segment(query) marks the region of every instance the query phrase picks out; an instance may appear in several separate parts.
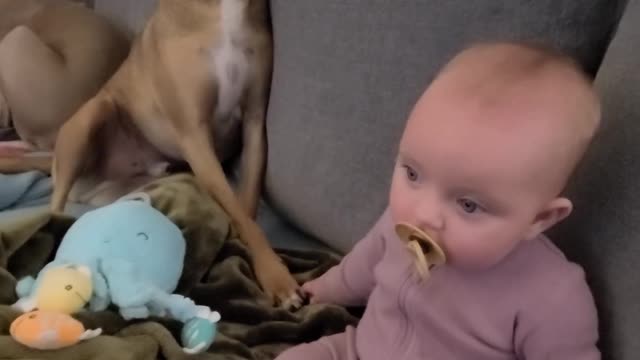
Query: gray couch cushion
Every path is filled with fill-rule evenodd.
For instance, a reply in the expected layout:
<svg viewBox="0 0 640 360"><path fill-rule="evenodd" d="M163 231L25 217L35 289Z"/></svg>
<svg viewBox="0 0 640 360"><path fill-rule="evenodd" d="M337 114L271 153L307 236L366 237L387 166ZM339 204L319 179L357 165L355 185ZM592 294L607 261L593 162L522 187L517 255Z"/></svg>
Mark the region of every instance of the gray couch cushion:
<svg viewBox="0 0 640 360"><path fill-rule="evenodd" d="M318 250L329 251L338 254L335 250L330 248L326 245L309 236L302 233L294 226L272 209L267 202L261 201L258 208L257 221L264 231L273 247L277 249L312 250Z"/></svg>
<svg viewBox="0 0 640 360"><path fill-rule="evenodd" d="M270 201L295 224L314 236L345 252L363 235L385 206L395 147L411 105L445 60L469 41L480 39L536 39L566 50L577 57L592 73L597 68L621 9L620 2L608 0L493 0L480 2L464 0L438 1L408 0L399 1L341 0L271 0L275 45L275 63L268 119L269 156L266 183Z"/></svg>
<svg viewBox="0 0 640 360"><path fill-rule="evenodd" d="M631 0L617 34L613 40L596 79L596 84L603 100L604 127L570 187L569 194L574 200L576 211L567 221L556 228L552 233L566 253L586 267L599 309L601 322L602 346L605 351L605 359L626 360L638 359L640 355L640 338L638 332L640 321L640 210L640 112L640 50L640 0Z"/></svg>
<svg viewBox="0 0 640 360"><path fill-rule="evenodd" d="M141 30L147 18L155 5L156 0L94 0L94 9L108 18L117 26L122 30L132 36L136 33Z"/></svg>

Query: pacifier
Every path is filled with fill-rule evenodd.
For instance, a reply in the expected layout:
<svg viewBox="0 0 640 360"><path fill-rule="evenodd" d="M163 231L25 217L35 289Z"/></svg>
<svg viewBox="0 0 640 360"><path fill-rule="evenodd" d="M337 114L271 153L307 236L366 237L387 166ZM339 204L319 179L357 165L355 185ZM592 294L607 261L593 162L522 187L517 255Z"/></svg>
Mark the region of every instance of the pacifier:
<svg viewBox="0 0 640 360"><path fill-rule="evenodd" d="M445 254L441 247L426 233L414 226L406 223L400 223L395 226L395 230L400 239L405 242L408 249L413 256L416 269L421 279L426 280L429 276L432 269L436 266L444 264L446 260Z"/></svg>

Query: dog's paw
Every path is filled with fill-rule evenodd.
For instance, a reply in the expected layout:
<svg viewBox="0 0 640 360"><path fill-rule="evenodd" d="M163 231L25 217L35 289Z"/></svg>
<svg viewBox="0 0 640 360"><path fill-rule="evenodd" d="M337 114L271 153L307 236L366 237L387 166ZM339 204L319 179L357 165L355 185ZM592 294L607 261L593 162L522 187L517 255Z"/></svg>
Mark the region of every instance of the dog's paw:
<svg viewBox="0 0 640 360"><path fill-rule="evenodd" d="M279 300L282 308L284 308L288 310L295 310L299 309L303 306L304 302L304 298L305 297L301 296L300 291L294 291L296 292L290 294L283 300Z"/></svg>
<svg viewBox="0 0 640 360"><path fill-rule="evenodd" d="M255 270L258 281L263 290L267 296L274 304L289 310L294 310L302 307L303 299L300 287L287 268L276 255L272 257L264 257L256 259L255 264Z"/></svg>

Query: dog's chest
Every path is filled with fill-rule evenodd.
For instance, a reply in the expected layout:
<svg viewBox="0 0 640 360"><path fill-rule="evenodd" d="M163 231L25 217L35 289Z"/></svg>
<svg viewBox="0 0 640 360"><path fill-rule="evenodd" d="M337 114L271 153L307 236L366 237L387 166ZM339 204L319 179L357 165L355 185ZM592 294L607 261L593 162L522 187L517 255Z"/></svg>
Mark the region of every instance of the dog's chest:
<svg viewBox="0 0 640 360"><path fill-rule="evenodd" d="M220 36L213 46L213 72L217 87L217 100L214 117L216 121L216 128L228 122L229 116L238 107L246 89L250 75L250 63L246 51L249 39L245 16L245 11L247 2L242 0L222 0L220 4Z"/></svg>

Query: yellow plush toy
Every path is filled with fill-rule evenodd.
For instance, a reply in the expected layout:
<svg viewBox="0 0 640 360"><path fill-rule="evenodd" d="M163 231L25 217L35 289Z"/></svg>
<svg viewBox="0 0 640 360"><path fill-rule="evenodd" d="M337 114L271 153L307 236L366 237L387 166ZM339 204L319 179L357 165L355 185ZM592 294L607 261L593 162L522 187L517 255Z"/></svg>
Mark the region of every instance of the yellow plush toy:
<svg viewBox="0 0 640 360"><path fill-rule="evenodd" d="M22 299L20 305L29 308L36 308L37 310L27 312L13 321L10 328L10 332L13 338L24 345L37 349L56 349L72 345L82 340L93 338L101 333L101 329L85 330L82 324L69 315L82 310L91 298L93 290L91 272L87 266L65 265L60 265L44 270L37 287L34 280L26 280L21 283L20 290L29 292L32 288L36 287L31 295Z"/></svg>
<svg viewBox="0 0 640 360"><path fill-rule="evenodd" d="M36 306L39 310L61 312L67 314L72 314L77 312L83 308L90 300L93 291L91 277L91 272L89 268L84 266L61 266L49 270L42 276L42 281L35 294Z"/></svg>
<svg viewBox="0 0 640 360"><path fill-rule="evenodd" d="M91 271L88 267L67 264L52 267L43 271L37 285L33 278L26 278L19 282L18 287L18 294L22 297L16 305L17 308L25 312L35 309L51 312L59 312L65 314L72 314L82 310L92 297L93 288Z"/></svg>

